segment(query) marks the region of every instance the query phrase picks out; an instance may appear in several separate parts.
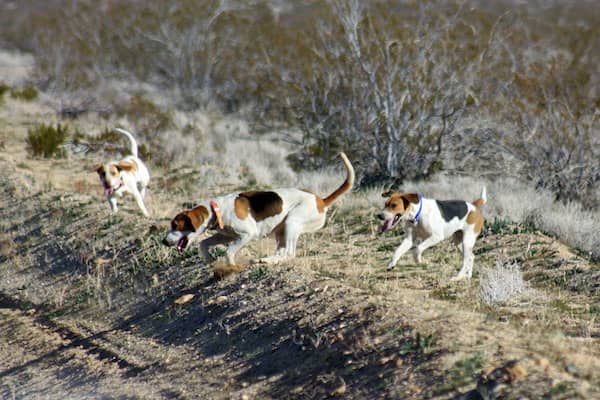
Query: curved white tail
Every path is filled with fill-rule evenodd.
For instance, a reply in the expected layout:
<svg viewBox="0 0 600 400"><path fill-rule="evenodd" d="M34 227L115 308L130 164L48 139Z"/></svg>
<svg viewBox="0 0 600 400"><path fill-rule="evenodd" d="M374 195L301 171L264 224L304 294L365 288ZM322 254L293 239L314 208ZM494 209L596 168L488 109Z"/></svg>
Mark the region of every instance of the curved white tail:
<svg viewBox="0 0 600 400"><path fill-rule="evenodd" d="M127 136L130 141L131 146L130 149L133 156L138 157L138 146L137 142L131 133L121 128L115 128L115 130Z"/></svg>

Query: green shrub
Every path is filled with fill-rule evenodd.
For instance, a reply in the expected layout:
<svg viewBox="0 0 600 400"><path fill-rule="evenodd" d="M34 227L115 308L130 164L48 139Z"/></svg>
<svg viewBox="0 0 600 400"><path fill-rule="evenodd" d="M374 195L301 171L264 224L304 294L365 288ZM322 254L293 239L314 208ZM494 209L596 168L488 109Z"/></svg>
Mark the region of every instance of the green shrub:
<svg viewBox="0 0 600 400"><path fill-rule="evenodd" d="M48 158L53 157L64 157L64 150L60 147L65 141L69 134L67 125L61 125L59 122L55 127L51 125L41 124L29 129L26 141L28 151L31 156Z"/></svg>
<svg viewBox="0 0 600 400"><path fill-rule="evenodd" d="M36 99L38 95L38 92L36 88L32 86L27 86L19 90L15 89L11 90L11 97L17 99L25 101L32 101Z"/></svg>
<svg viewBox="0 0 600 400"><path fill-rule="evenodd" d="M2 98L6 92L7 93L10 89L11 88L7 85L3 83L0 83L0 98Z"/></svg>
<svg viewBox="0 0 600 400"><path fill-rule="evenodd" d="M149 132L158 132L169 128L173 126L173 117L171 112L165 111L151 101L139 95L135 95L130 98L129 103L124 106L120 111L119 114L129 117L140 127L140 133Z"/></svg>

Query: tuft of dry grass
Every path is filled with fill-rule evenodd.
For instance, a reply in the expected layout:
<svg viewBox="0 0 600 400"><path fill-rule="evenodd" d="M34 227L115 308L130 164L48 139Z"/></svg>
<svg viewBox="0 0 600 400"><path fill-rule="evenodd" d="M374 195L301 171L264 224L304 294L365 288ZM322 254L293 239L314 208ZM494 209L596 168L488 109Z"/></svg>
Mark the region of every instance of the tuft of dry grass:
<svg viewBox="0 0 600 400"><path fill-rule="evenodd" d="M528 282L524 281L520 266L515 262L508 262L505 260L496 260L495 268L485 268L481 270L479 281L479 297L482 302L489 306L494 306L518 302L523 296L527 296L532 290Z"/></svg>

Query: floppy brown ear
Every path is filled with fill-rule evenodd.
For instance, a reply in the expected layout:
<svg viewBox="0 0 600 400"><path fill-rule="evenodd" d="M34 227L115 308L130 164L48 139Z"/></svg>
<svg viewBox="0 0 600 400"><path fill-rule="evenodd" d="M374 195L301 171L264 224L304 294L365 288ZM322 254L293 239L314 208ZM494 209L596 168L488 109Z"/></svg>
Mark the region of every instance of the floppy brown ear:
<svg viewBox="0 0 600 400"><path fill-rule="evenodd" d="M186 213L190 219L195 232L199 228L208 217L209 213L205 206L199 206Z"/></svg>
<svg viewBox="0 0 600 400"><path fill-rule="evenodd" d="M410 193L412 194L404 194L403 193L402 198L405 204L405 208L407 208L409 202L410 203L419 204L419 195L415 193Z"/></svg>
<svg viewBox="0 0 600 400"><path fill-rule="evenodd" d="M136 166L132 163L125 161L120 161L116 166L119 171L121 171L121 170L129 172L136 169Z"/></svg>
<svg viewBox="0 0 600 400"><path fill-rule="evenodd" d="M101 164L97 164L88 172L92 172L101 173L99 172L103 169L103 165Z"/></svg>

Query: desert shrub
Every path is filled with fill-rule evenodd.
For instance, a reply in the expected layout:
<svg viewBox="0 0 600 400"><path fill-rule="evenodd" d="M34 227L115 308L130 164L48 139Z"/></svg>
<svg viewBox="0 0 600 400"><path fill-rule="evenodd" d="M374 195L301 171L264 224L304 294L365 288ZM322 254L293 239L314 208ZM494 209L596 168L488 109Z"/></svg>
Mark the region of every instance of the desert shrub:
<svg viewBox="0 0 600 400"><path fill-rule="evenodd" d="M511 263L500 260L496 260L496 264L494 269L483 269L480 274L480 280L479 297L482 302L489 306L496 306L501 305L518 300L522 296L531 290L529 284L523 280L522 274L519 265L515 263Z"/></svg>
<svg viewBox="0 0 600 400"><path fill-rule="evenodd" d="M134 122L142 134L149 134L162 131L167 129L173 127L173 117L171 112L163 110L163 109L151 101L140 95L133 95L126 104L118 109L117 112L122 116L126 116Z"/></svg>
<svg viewBox="0 0 600 400"><path fill-rule="evenodd" d="M31 156L48 158L53 157L60 157L64 156L64 152L60 146L63 145L69 134L68 126L57 123L56 126L49 124L39 124L32 128L28 129L26 141L28 151Z"/></svg>
<svg viewBox="0 0 600 400"><path fill-rule="evenodd" d="M10 87L7 85L3 83L0 83L0 99L2 99L5 94L10 91Z"/></svg>
<svg viewBox="0 0 600 400"><path fill-rule="evenodd" d="M25 101L31 101L35 100L38 96L38 92L36 88L32 86L27 86L20 89L15 89L11 90L11 97L17 99Z"/></svg>
<svg viewBox="0 0 600 400"><path fill-rule="evenodd" d="M357 166L366 183L378 178L392 176L401 180L426 177L443 168L441 154L444 148L444 138L452 132L463 114L474 104L470 91L470 81L464 78L478 52L471 50L457 51L458 42L446 39L451 35L459 35L473 42L473 37L463 32L459 18L445 15L448 11L439 12L431 3L419 10L391 9L382 5L365 6L362 2L351 0L343 2L332 2L328 12L298 46L297 53L288 65L273 64L273 73L283 84L283 93L277 97L289 104L289 113L303 134L300 150L290 159L296 167L321 168L337 151L344 150L354 159L360 160ZM305 59L304 63L297 63L298 58Z"/></svg>
<svg viewBox="0 0 600 400"><path fill-rule="evenodd" d="M71 144L74 146L83 146L87 151L100 152L105 152L115 154L120 154L125 155L130 154L130 144L129 139L122 134L105 126L99 133L94 135L88 134L77 129L73 133L71 137ZM138 137L138 153L141 159L146 160L152 160L153 154L143 142L141 144ZM134 137L136 136L134 131Z"/></svg>
<svg viewBox="0 0 600 400"><path fill-rule="evenodd" d="M143 134L162 131L169 122L163 113L168 102L186 110L217 104L224 111L249 110L255 131L283 126L301 135L285 135L297 149L289 159L293 167L318 169L330 163L341 148L356 162L357 175L366 183L395 177L401 180L426 178L440 169L504 173L514 160L514 176L525 176L535 185L553 190L561 200L576 197L589 206L597 205L598 132L596 109L598 105L600 8L589 7L586 1L551 2L541 8L536 2L466 0L462 2L431 0L416 2L302 1L176 0L168 2L149 2L106 0L100 8L93 2L54 1L55 7L38 7L35 0L22 0L0 14L4 41L10 47L35 53L36 66L33 78L40 89L54 94L101 87L112 79L174 89L154 112L140 95L134 97L126 112Z"/></svg>

